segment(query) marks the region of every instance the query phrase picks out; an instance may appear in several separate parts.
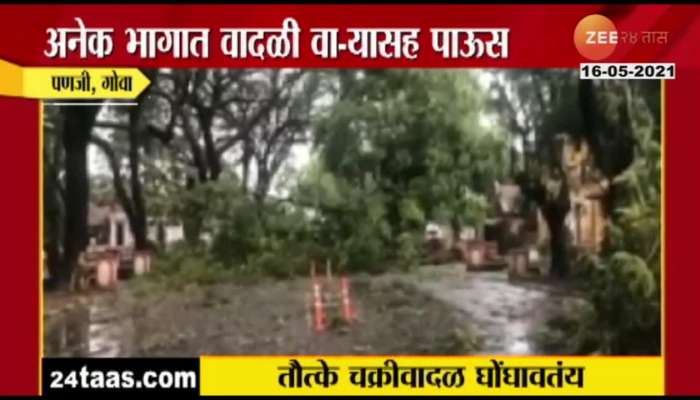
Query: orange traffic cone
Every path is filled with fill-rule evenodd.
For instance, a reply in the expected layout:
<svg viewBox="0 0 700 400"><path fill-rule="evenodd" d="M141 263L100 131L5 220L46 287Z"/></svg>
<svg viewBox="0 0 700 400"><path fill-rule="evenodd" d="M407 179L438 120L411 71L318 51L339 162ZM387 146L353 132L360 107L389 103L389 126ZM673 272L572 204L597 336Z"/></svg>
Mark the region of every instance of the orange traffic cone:
<svg viewBox="0 0 700 400"><path fill-rule="evenodd" d="M313 281L313 297L314 319L314 329L318 332L325 331L327 323L325 313L320 282L315 279Z"/></svg>
<svg viewBox="0 0 700 400"><path fill-rule="evenodd" d="M345 321L349 323L355 319L355 315L350 298L350 294L349 281L346 275L341 277L341 292L342 310L342 314Z"/></svg>

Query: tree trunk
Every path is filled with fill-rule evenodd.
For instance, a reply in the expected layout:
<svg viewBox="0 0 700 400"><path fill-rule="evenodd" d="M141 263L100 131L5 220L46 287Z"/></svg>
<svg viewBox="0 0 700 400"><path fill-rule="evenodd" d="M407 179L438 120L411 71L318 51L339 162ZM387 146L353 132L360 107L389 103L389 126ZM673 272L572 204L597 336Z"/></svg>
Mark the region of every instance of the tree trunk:
<svg viewBox="0 0 700 400"><path fill-rule="evenodd" d="M566 232L565 221L566 216L569 210L568 206L552 203L542 208L544 218L546 220L550 235L550 243L551 265L550 274L555 277L562 278L567 276L569 271L568 240Z"/></svg>
<svg viewBox="0 0 700 400"><path fill-rule="evenodd" d="M60 251L60 242L51 242L46 244L46 261L50 278L48 281L52 287L61 283L61 281L59 278L61 274L62 261Z"/></svg>
<svg viewBox="0 0 700 400"><path fill-rule="evenodd" d="M139 172L140 166L140 130L138 127L139 109L135 109L130 112L129 148L130 181L133 210L133 214L130 223L136 250L144 250L149 248L147 236L147 223L145 202L141 180Z"/></svg>
<svg viewBox="0 0 700 400"><path fill-rule="evenodd" d="M211 131L213 123L213 118L214 114L213 109L198 108L200 127L204 141L205 148L204 148L209 179L216 182L222 171L220 156L216 150L214 143L213 135Z"/></svg>
<svg viewBox="0 0 700 400"><path fill-rule="evenodd" d="M258 163L258 170L257 179L254 192L254 200L258 207L261 207L265 200L269 191L271 182L271 178L265 167Z"/></svg>
<svg viewBox="0 0 700 400"><path fill-rule="evenodd" d="M202 221L197 219L191 218L186 218L183 224L183 231L185 239L188 244L193 246L199 244L201 233Z"/></svg>
<svg viewBox="0 0 700 400"><path fill-rule="evenodd" d="M88 242L89 182L87 160L87 147L91 132L99 106L73 106L66 108L66 112L63 132L63 143L65 151L66 199L64 250L64 259L56 278L60 285L68 284L79 255L84 249Z"/></svg>
<svg viewBox="0 0 700 400"><path fill-rule="evenodd" d="M452 238L452 242L450 248L451 252L454 249L458 249L462 227L462 224L459 216L454 214L451 220Z"/></svg>
<svg viewBox="0 0 700 400"><path fill-rule="evenodd" d="M549 231L551 263L550 275L560 277L565 277L569 271L568 237L565 225L566 217L571 208L568 184L563 174L559 171L556 175L559 179L560 185L557 193L554 193L541 183L528 180L527 176L521 175L518 183L525 193L527 197L535 201L541 211L547 225Z"/></svg>
<svg viewBox="0 0 700 400"><path fill-rule="evenodd" d="M44 160L44 166L45 176L43 184L44 188L44 208L43 213L45 222L43 235L44 239L44 249L46 257L46 262L50 278L49 282L55 283L56 277L60 274L61 264L61 245L63 238L62 232L63 220L63 205L61 195L61 189L58 174L61 162L61 156L62 144L52 141L45 146L51 146L51 156L48 151L43 154L48 158Z"/></svg>
<svg viewBox="0 0 700 400"><path fill-rule="evenodd" d="M60 247L62 238L61 232L62 218L61 206L58 199L57 188L52 184L45 183L45 188L44 213L45 222L44 226L46 231L44 237L45 238L44 249L46 253L46 261L51 282L54 283L61 272L61 256Z"/></svg>
<svg viewBox="0 0 700 400"><path fill-rule="evenodd" d="M188 143L194 164L196 168L199 183L203 183L207 181L207 168L204 157L202 153L195 134L192 129L190 118L191 117L183 113L183 131L185 139Z"/></svg>
<svg viewBox="0 0 700 400"><path fill-rule="evenodd" d="M516 175L518 171L517 164L517 152L516 148L514 144L510 144L510 176L514 176Z"/></svg>
<svg viewBox="0 0 700 400"><path fill-rule="evenodd" d="M248 193L249 178L250 172L250 166L252 155L252 150L250 144L250 139L247 135L243 140L243 146L242 169L242 185L244 193Z"/></svg>
<svg viewBox="0 0 700 400"><path fill-rule="evenodd" d="M182 228L184 232L185 236L185 240L189 245L194 246L199 244L199 240L202 233L202 225L201 221L194 219L187 219L183 224Z"/></svg>
<svg viewBox="0 0 700 400"><path fill-rule="evenodd" d="M167 243L166 242L166 233L163 221L159 221L157 225L157 239L158 243L161 248L161 249L165 249Z"/></svg>
<svg viewBox="0 0 700 400"><path fill-rule="evenodd" d="M188 215L184 215L183 222L183 232L186 243L190 245L195 245L199 244L201 234L202 222L198 211L192 210ZM194 178L190 176L187 179L186 190L190 191L194 190L197 184Z"/></svg>

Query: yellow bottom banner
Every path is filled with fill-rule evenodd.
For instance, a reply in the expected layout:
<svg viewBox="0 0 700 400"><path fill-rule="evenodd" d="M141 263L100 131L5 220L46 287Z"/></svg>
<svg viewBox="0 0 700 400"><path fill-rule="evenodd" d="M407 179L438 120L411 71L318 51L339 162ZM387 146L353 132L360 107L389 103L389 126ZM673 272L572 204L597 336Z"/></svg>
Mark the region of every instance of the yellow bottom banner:
<svg viewBox="0 0 700 400"><path fill-rule="evenodd" d="M524 357L500 356L326 356L205 356L200 359L200 389L202 395L487 395L596 395L600 394L659 395L664 394L664 363L662 357L608 357L588 356L584 357L528 356Z"/></svg>

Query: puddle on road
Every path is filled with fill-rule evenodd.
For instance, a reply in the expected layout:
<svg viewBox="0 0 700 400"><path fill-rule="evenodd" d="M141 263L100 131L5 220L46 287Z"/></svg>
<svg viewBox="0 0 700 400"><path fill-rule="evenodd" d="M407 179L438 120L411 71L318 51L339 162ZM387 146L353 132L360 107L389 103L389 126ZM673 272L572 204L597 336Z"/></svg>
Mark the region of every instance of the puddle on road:
<svg viewBox="0 0 700 400"><path fill-rule="evenodd" d="M81 298L46 316L44 326L44 355L51 357L112 357L129 356L134 336L134 327L133 320L127 316L119 315L110 305L109 299L99 296L94 296Z"/></svg>
<svg viewBox="0 0 700 400"><path fill-rule="evenodd" d="M559 345L565 351L564 344L550 343L541 343L540 335L552 318L562 315L572 317L571 312L583 304L583 300L571 293L552 285L541 283L514 283L509 281L505 272L465 272L461 266L441 266L439 267L427 267L429 272L421 274L421 279L412 283L422 290L464 312L470 320L470 327L481 343L481 354L508 355L529 355L546 354ZM435 268L442 271L436 273Z"/></svg>

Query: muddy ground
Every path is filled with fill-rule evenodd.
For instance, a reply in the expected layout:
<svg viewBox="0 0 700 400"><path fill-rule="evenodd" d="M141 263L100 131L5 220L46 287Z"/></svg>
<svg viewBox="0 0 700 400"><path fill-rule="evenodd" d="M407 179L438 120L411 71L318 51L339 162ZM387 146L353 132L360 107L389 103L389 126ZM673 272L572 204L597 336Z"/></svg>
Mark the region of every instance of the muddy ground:
<svg viewBox="0 0 700 400"><path fill-rule="evenodd" d="M224 283L205 286L191 285L175 290L145 285L135 280L123 282L115 292L96 291L81 296L51 293L45 295L44 352L46 356L132 357L137 356L185 357L206 354L437 354L563 354L571 352L570 336L571 323L586 305L575 291L550 283L516 283L508 281L505 272L467 272L459 265L422 267L410 273L375 276L359 275L351 277L351 294L359 319L351 325L343 323L339 313L330 311L328 317L333 326L320 334L311 329L306 304L311 282L302 278L282 281L266 280L254 284Z"/></svg>

